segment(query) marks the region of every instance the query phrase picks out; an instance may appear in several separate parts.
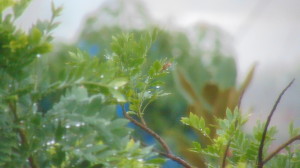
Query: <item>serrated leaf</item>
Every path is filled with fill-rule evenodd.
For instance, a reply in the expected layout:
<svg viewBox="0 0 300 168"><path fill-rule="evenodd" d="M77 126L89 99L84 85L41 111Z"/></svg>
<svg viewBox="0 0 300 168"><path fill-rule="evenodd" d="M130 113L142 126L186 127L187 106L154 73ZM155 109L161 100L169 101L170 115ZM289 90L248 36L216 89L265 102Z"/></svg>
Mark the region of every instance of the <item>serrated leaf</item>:
<svg viewBox="0 0 300 168"><path fill-rule="evenodd" d="M193 142L193 144L192 142L193 148L190 150L196 152L201 152L202 150L201 144L197 142Z"/></svg>
<svg viewBox="0 0 300 168"><path fill-rule="evenodd" d="M233 118L232 112L231 111L228 107L226 110L226 116L228 120L232 120Z"/></svg>

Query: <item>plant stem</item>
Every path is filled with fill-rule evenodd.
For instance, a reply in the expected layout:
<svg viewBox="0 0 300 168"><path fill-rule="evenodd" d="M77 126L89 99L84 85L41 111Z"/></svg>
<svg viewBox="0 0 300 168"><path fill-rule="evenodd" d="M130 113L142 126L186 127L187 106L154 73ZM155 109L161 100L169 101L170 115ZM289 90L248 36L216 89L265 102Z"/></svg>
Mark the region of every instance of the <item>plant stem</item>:
<svg viewBox="0 0 300 168"><path fill-rule="evenodd" d="M222 163L221 168L225 168L226 166L226 160L227 156L231 143L231 139L230 139L227 144L225 150L224 154L223 155Z"/></svg>
<svg viewBox="0 0 300 168"><path fill-rule="evenodd" d="M17 113L16 103L15 101L13 102L9 102L9 106L14 118L14 121L16 125L19 125L19 117ZM17 133L18 131L21 140L21 144L27 148L28 148L29 145L28 142L26 134L24 130L20 128L17 128ZM33 156L31 154L28 158L29 163L31 168L38 168L38 166Z"/></svg>
<svg viewBox="0 0 300 168"><path fill-rule="evenodd" d="M160 151L160 154L168 158L169 158L174 161L180 164L186 168L192 168L192 166L184 160L170 153L169 154L167 153L161 153Z"/></svg>
<svg viewBox="0 0 300 168"><path fill-rule="evenodd" d="M164 156L169 158L185 167L186 168L192 168L192 166L184 160L172 154L172 153L166 142L156 133L148 127L145 125L144 125L133 118L129 115L128 115L124 106L125 105L121 105L122 107L122 111L125 118L126 118L139 127L154 137L160 144L165 151L167 153L159 152L159 153Z"/></svg>
<svg viewBox="0 0 300 168"><path fill-rule="evenodd" d="M278 154L281 150L285 148L292 143L297 140L300 140L300 135L296 135L298 136L293 137L286 142L280 146L268 156L263 160L263 164L267 163L268 161Z"/></svg>
<svg viewBox="0 0 300 168"><path fill-rule="evenodd" d="M276 110L277 106L279 103L281 99L281 98L289 87L291 86L294 81L294 78L286 87L281 93L277 99L267 119L267 121L265 125L263 133L260 144L258 152L258 155L257 168L263 168L264 163L263 160L263 153L264 143L265 141L268 128L269 125L274 112Z"/></svg>

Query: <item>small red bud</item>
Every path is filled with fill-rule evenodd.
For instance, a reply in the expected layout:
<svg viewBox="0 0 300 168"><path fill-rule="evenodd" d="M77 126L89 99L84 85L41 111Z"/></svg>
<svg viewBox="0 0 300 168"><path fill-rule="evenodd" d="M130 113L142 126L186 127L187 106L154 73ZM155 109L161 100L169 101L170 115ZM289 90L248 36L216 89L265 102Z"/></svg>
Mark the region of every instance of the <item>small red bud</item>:
<svg viewBox="0 0 300 168"><path fill-rule="evenodd" d="M173 64L169 62L168 62L164 64L161 70L161 72L166 70Z"/></svg>
<svg viewBox="0 0 300 168"><path fill-rule="evenodd" d="M233 156L232 150L230 149L229 148L226 154L227 157L229 157Z"/></svg>

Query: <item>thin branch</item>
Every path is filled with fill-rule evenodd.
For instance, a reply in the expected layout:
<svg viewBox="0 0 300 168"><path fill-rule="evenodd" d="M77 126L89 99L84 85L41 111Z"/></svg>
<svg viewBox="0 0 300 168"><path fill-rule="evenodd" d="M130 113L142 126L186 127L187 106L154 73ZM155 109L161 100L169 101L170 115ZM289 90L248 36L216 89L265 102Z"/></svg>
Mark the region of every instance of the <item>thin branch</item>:
<svg viewBox="0 0 300 168"><path fill-rule="evenodd" d="M263 164L267 163L268 161L278 154L281 150L285 148L295 141L298 140L300 140L300 135L298 135L290 139L286 142L280 146L268 156L267 155L266 159L263 160Z"/></svg>
<svg viewBox="0 0 300 168"><path fill-rule="evenodd" d="M157 134L149 128L136 120L127 114L125 107L122 104L122 108L123 114L125 117L126 118L139 127L150 134L160 143L163 148L167 153L171 153L171 151L164 140Z"/></svg>
<svg viewBox="0 0 300 168"><path fill-rule="evenodd" d="M126 118L139 127L154 137L160 144L165 151L167 153L159 152L159 153L164 156L169 158L184 166L186 168L192 168L192 166L184 160L178 157L173 155L170 149L165 141L156 133L148 127L139 122L133 118L127 113L125 108L124 105L120 105L122 106L122 111L125 118Z"/></svg>
<svg viewBox="0 0 300 168"><path fill-rule="evenodd" d="M180 164L186 168L192 168L192 166L184 160L170 153L169 154L167 153L160 152L161 155L171 159L172 160Z"/></svg>
<svg viewBox="0 0 300 168"><path fill-rule="evenodd" d="M229 149L231 144L231 140L229 140L226 146L225 151L223 155L222 163L221 168L225 168L226 166L226 160Z"/></svg>
<svg viewBox="0 0 300 168"><path fill-rule="evenodd" d="M182 159L173 155L169 155L154 148L153 147L153 152L157 152L158 154L162 156L167 157L180 164L184 166L184 167L188 167L190 166L189 164L185 164L186 162ZM141 145L144 147L148 147L146 146L148 145L143 142L141 142Z"/></svg>
<svg viewBox="0 0 300 168"><path fill-rule="evenodd" d="M11 111L13 115L15 124L19 125L19 121L20 121L19 117L17 113L16 102L9 102L9 106ZM20 137L21 143L23 146L27 147L29 146L27 137L25 131L20 128L17 128L17 132L18 132ZM33 156L31 154L28 158L29 163L31 168L38 168L38 166Z"/></svg>
<svg viewBox="0 0 300 168"><path fill-rule="evenodd" d="M244 95L251 80L253 76L253 75L256 65L254 65L251 69L242 85L239 99L237 107L239 112L240 112L240 108ZM224 168L226 167L226 159L228 155L227 155L230 148L230 147L232 141L232 139L230 139L226 145L225 151L223 155L222 163L221 167ZM238 120L236 120L235 123L235 129L237 128Z"/></svg>
<svg viewBox="0 0 300 168"><path fill-rule="evenodd" d="M232 138L231 138L226 145L225 151L223 155L222 163L221 167L224 168L226 167L226 159L228 155L228 151L229 151L232 140ZM237 128L238 124L238 120L239 119L235 120L235 131ZM239 107L238 108L239 110Z"/></svg>
<svg viewBox="0 0 300 168"><path fill-rule="evenodd" d="M140 118L143 125L147 126L147 124L143 117L141 115Z"/></svg>
<svg viewBox="0 0 300 168"><path fill-rule="evenodd" d="M149 100L146 104L145 106L144 104L144 107L141 111L142 114L144 114L145 109L154 101Z"/></svg>
<svg viewBox="0 0 300 168"><path fill-rule="evenodd" d="M267 119L267 122L266 122L262 137L259 148L258 153L258 158L257 167L259 168L263 168L263 153L264 143L265 141L268 128L269 125L273 114L277 107L277 106L279 103L281 99L281 98L289 87L291 86L295 79L293 79L286 87L281 93L277 99Z"/></svg>

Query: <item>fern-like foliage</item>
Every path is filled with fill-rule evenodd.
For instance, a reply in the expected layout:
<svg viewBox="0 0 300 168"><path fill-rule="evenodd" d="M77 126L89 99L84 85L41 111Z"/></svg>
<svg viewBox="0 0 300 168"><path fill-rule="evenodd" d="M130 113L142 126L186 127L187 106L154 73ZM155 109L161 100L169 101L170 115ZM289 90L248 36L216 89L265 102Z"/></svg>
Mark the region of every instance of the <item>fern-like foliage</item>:
<svg viewBox="0 0 300 168"><path fill-rule="evenodd" d="M30 1L24 0L22 1L0 1L1 12L0 23L0 78L0 167L14 168L19 167L66 167L126 167L149 168L157 167L161 160L156 158L156 153L152 152L152 147L142 147L139 142L131 138L131 129L127 128L128 120L116 117L116 106L120 103L126 103L127 99L124 93L129 82L133 72L138 73L141 69L141 63L134 63L138 59L133 59L130 65L124 64L125 59L120 60L115 56L121 54L117 47L125 43L138 46L126 56L131 57L134 52L138 57L143 54L139 61L144 62L147 49L151 43L151 38L140 38L145 41L140 45L132 35L126 42L123 38L131 35L124 35L116 38L112 46L115 53L108 53L108 57L93 57L83 51L77 50L66 53L67 57L66 61L58 76L53 77L50 60L46 54L51 51L51 32L58 24L55 20L62 8L56 8L52 3L52 11L53 15L50 21L38 21L27 33L17 28L14 22L22 13ZM5 7L13 7L13 14L2 15Z"/></svg>
<svg viewBox="0 0 300 168"><path fill-rule="evenodd" d="M139 167L143 167L143 165L152 166L144 162L148 158L155 154L151 153L151 148L147 148L141 149L138 143L135 143L134 140L129 138L130 129L126 127L128 121L120 118L116 118L115 113L115 106L106 104L104 95L101 94L90 96L89 97L86 88L80 87L69 89L58 103L54 105L52 109L45 115L45 119L46 123L44 127L45 129L44 133L49 132L50 136L44 141L43 148L44 152L49 154L46 158L51 158L51 164L59 166L64 165L64 167L93 167L101 165L105 167L113 167L119 164L136 164L135 162L139 163Z"/></svg>
<svg viewBox="0 0 300 168"><path fill-rule="evenodd" d="M214 126L217 128L217 137L209 137L209 127L205 123L204 119L195 115L191 112L189 117L182 117L181 122L192 127L197 130L205 136L210 140L210 144L206 146L202 146L200 142L193 142L193 146L190 150L205 156L207 166L212 168L221 167L224 158L226 162L226 167L251 168L257 166L257 161L258 151L262 136L262 134L265 123L257 122L256 126L253 128L253 132L251 134L247 134L243 129L243 125L247 122L249 116L245 115L241 115L237 108L233 112L229 109L226 110L226 119L217 119L218 123ZM295 167L299 166L299 145L294 145L291 151L291 147L287 147L287 153L278 155L271 161L264 166L266 167L274 168L287 167ZM277 131L275 127L272 127L268 130L266 138L264 152L265 157L267 154L267 149L271 144ZM291 124L290 129L291 136L299 135L299 130L293 128Z"/></svg>

